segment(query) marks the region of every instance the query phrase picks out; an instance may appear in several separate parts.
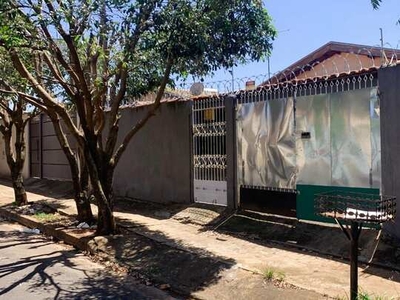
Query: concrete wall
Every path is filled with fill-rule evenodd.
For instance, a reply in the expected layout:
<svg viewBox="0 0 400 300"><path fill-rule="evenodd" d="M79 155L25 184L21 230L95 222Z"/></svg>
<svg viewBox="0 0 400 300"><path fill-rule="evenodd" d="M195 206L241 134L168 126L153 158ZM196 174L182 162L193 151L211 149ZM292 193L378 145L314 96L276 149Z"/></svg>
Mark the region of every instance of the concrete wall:
<svg viewBox="0 0 400 300"><path fill-rule="evenodd" d="M381 170L382 174L382 193L385 195L392 195L397 197L397 212L395 222L386 224L386 229L400 238L400 117L400 65L398 66L379 69L378 74L380 98L381 128L381 154L382 166Z"/></svg>
<svg viewBox="0 0 400 300"><path fill-rule="evenodd" d="M151 118L132 140L117 167L114 178L115 196L127 197L156 202L171 202L190 203L192 198L191 175L192 166L191 155L191 102L176 102L162 104L155 117ZM52 179L70 180L71 176L68 162L59 144L54 132L53 126L47 116L44 115L31 123L31 152L27 159L27 168L31 159L31 176ZM136 108L127 108L122 110L120 124L119 143L127 132L145 113L151 107L143 106ZM0 177L3 171L8 174L5 160L2 159L0 151ZM29 168L26 169L26 176L29 177ZM76 144L71 137L72 147Z"/></svg>
<svg viewBox="0 0 400 300"><path fill-rule="evenodd" d="M9 179L11 175L6 159L5 148L5 142L3 137L1 135L0 142L0 177ZM27 125L25 129L26 152L26 157L24 166L23 171L23 175L24 179L26 179L30 177L29 170L29 150L30 152L29 145L29 126ZM15 135L15 130L14 128L13 135L14 137Z"/></svg>
<svg viewBox="0 0 400 300"><path fill-rule="evenodd" d="M128 197L149 201L166 203L168 202L189 203L192 197L191 186L191 171L192 167L191 158L191 124L190 120L191 108L191 102L176 102L162 104L156 115L150 119L146 125L133 138L117 167L114 178L115 196ZM143 107L123 109L120 124L119 142L125 134L145 113L149 109L148 105Z"/></svg>
<svg viewBox="0 0 400 300"><path fill-rule="evenodd" d="M53 124L48 116L43 114L31 120L30 125L30 143L31 147L30 158L30 176L33 177L63 180L71 180L71 175L69 163L63 151L60 146L58 139L55 133ZM64 128L64 132L65 132L73 151L76 147L76 141L68 132L68 130Z"/></svg>

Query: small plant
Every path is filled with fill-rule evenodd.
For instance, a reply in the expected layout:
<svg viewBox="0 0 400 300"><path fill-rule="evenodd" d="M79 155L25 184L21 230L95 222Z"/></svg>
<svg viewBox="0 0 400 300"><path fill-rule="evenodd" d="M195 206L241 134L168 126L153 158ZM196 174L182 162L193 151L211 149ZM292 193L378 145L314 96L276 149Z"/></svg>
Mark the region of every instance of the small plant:
<svg viewBox="0 0 400 300"><path fill-rule="evenodd" d="M372 298L369 294L364 291L359 291L359 293L357 299L360 300L372 300Z"/></svg>
<svg viewBox="0 0 400 300"><path fill-rule="evenodd" d="M276 280L278 281L282 281L285 279L285 275L284 272L276 270L277 269L272 268L268 267L270 268L266 268L263 272L263 278L268 281Z"/></svg>
<svg viewBox="0 0 400 300"><path fill-rule="evenodd" d="M36 212L34 216L38 221L45 222L50 222L58 220L60 217L59 215L55 214L50 214L43 212Z"/></svg>
<svg viewBox="0 0 400 300"><path fill-rule="evenodd" d="M274 271L271 269L266 269L263 274L264 279L270 281L274 278Z"/></svg>
<svg viewBox="0 0 400 300"><path fill-rule="evenodd" d="M361 289L360 289L358 293L358 295L357 300L392 300L395 298L390 298L385 296L379 295L374 295L367 292ZM351 298L348 296L349 295L345 296L335 298L335 299L340 300L348 300Z"/></svg>
<svg viewBox="0 0 400 300"><path fill-rule="evenodd" d="M385 297L387 296L377 295L369 294L369 293L365 291L360 289L358 295L358 300L391 300L394 298Z"/></svg>

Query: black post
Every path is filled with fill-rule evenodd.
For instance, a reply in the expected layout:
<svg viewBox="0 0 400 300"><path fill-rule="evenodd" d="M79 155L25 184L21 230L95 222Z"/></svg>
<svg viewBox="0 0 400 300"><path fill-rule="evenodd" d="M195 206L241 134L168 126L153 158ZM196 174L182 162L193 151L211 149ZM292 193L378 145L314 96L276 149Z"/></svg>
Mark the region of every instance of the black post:
<svg viewBox="0 0 400 300"><path fill-rule="evenodd" d="M227 202L228 208L232 209L236 209L238 205L236 189L237 189L236 169L237 171L236 162L236 113L235 109L237 100L236 96L232 94L225 97L225 101L226 133L226 153L227 165L226 169L227 191Z"/></svg>
<svg viewBox="0 0 400 300"><path fill-rule="evenodd" d="M351 238L350 261L350 266L351 264L350 273L350 299L353 300L357 300L358 294L358 242L360 231L358 224L358 222L352 220L351 225Z"/></svg>

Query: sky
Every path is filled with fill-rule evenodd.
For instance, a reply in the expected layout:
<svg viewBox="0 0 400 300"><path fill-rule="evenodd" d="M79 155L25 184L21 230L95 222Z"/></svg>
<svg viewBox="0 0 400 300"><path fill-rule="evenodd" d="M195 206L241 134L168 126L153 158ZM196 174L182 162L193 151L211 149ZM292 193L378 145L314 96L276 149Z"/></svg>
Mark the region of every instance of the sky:
<svg viewBox="0 0 400 300"><path fill-rule="evenodd" d="M379 28L383 28L383 36L385 47L392 48L400 48L400 25L395 24L400 17L400 0L384 0L379 10L374 10L368 0L264 0L264 4L273 20L273 24L278 32L278 36L273 43L273 48L270 60L270 68L272 74L284 69L313 51L330 41L344 42L372 46L380 46L380 32ZM234 67L233 74L237 82L239 78L269 74L267 62L257 62L242 66ZM205 83L223 80L231 81L232 75L226 70L220 70L212 77L205 78Z"/></svg>

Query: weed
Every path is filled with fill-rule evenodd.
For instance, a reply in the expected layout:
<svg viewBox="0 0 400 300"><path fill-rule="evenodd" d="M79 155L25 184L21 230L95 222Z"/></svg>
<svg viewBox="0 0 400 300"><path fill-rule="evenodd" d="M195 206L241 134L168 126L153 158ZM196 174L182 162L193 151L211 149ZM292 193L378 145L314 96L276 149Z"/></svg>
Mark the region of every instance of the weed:
<svg viewBox="0 0 400 300"><path fill-rule="evenodd" d="M393 298L390 298L385 296L379 295L374 295L367 292L361 289L360 289L358 293L358 295L357 300L393 300ZM340 300L349 300L350 298L348 295L347 296L334 298Z"/></svg>
<svg viewBox="0 0 400 300"><path fill-rule="evenodd" d="M390 300L393 298L385 297L387 296L377 295L369 294L369 293L361 289L360 288L358 295L358 300Z"/></svg>
<svg viewBox="0 0 400 300"><path fill-rule="evenodd" d="M269 268L265 268L265 269L263 272L263 278L268 281L276 280L278 281L282 281L285 279L285 275L284 272L277 270L273 268L267 267Z"/></svg>
<svg viewBox="0 0 400 300"><path fill-rule="evenodd" d="M58 214L50 214L42 212L36 212L34 216L38 221L45 222L50 222L55 221L61 218L60 217Z"/></svg>

